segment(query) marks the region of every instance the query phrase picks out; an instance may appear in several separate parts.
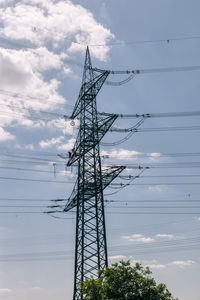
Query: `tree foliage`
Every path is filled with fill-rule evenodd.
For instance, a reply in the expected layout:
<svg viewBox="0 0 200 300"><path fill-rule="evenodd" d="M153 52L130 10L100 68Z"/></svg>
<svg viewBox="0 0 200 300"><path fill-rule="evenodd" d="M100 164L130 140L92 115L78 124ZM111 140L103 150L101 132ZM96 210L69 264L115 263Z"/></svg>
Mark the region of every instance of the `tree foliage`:
<svg viewBox="0 0 200 300"><path fill-rule="evenodd" d="M96 279L92 278L88 280L82 284L82 291L85 299L90 300L179 300L172 297L172 295L167 288L165 284L156 284L155 280L151 276L151 272L148 267L146 268L142 267L142 265L138 263L132 267L129 261L120 261L120 263L116 263L111 266L106 268L99 272L99 278Z"/></svg>

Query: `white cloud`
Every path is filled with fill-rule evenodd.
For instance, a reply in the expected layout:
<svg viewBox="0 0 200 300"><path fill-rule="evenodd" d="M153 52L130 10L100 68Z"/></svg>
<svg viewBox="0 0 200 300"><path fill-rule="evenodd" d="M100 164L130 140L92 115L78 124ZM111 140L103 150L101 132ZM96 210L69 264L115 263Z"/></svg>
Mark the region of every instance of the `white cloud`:
<svg viewBox="0 0 200 300"><path fill-rule="evenodd" d="M154 152L156 153L149 153L149 156L154 157L160 157L161 155L162 154L158 153Z"/></svg>
<svg viewBox="0 0 200 300"><path fill-rule="evenodd" d="M159 234L161 233L155 235L155 237L159 239L167 239L171 240L176 239L182 239L185 237L180 235L166 234Z"/></svg>
<svg viewBox="0 0 200 300"><path fill-rule="evenodd" d="M0 294L7 294L12 292L12 290L8 288L0 288Z"/></svg>
<svg viewBox="0 0 200 300"><path fill-rule="evenodd" d="M116 255L112 256L107 257L111 260L119 260L120 259L121 260L126 258L126 256L122 255Z"/></svg>
<svg viewBox="0 0 200 300"><path fill-rule="evenodd" d="M0 66L1 64L0 73L1 79L0 83L0 87L6 88L12 86L12 87L19 86L17 87L22 87L27 84L31 77L31 75L28 69L25 65L22 65L20 60L18 58L18 52L15 50L11 50L1 49L0 47Z"/></svg>
<svg viewBox="0 0 200 300"><path fill-rule="evenodd" d="M163 191L162 186L154 185L156 186L149 186L148 189L149 191L154 192L161 193Z"/></svg>
<svg viewBox="0 0 200 300"><path fill-rule="evenodd" d="M40 145L41 148L48 148L58 144L61 144L63 142L64 138L63 136L59 136L61 137L54 138L44 141L45 140L40 141L39 145Z"/></svg>
<svg viewBox="0 0 200 300"><path fill-rule="evenodd" d="M15 145L16 149L21 149L34 150L34 146L35 145L31 144L24 145L17 144Z"/></svg>
<svg viewBox="0 0 200 300"><path fill-rule="evenodd" d="M28 50L24 51L20 50L2 49L0 47L0 62L2 66L0 72L2 79L0 83L1 92L4 96L8 100L14 102L18 105L21 103L25 105L26 108L41 109L52 109L56 107L56 105L62 104L66 101L57 92L60 83L55 79L46 82L39 71L47 70L53 67L60 67L60 63L58 57L50 52L46 49L42 48L35 50ZM52 98L54 98L54 102L51 102ZM20 93L22 89L24 93ZM15 102L13 98L17 98Z"/></svg>
<svg viewBox="0 0 200 300"><path fill-rule="evenodd" d="M148 153L149 159L149 160L154 162L159 160L157 159L160 158L161 154L156 152L152 153Z"/></svg>
<svg viewBox="0 0 200 300"><path fill-rule="evenodd" d="M200 217L197 217L196 220L198 222L200 222Z"/></svg>
<svg viewBox="0 0 200 300"><path fill-rule="evenodd" d="M2 142L15 139L15 136L14 136L8 132L4 130L4 129L0 127L0 142Z"/></svg>
<svg viewBox="0 0 200 300"><path fill-rule="evenodd" d="M0 0L0 4L7 4L11 2L13 2L13 0Z"/></svg>
<svg viewBox="0 0 200 300"><path fill-rule="evenodd" d="M24 55L24 60L29 62L32 67L33 70L41 71L42 72L51 69L61 69L61 67L64 67L62 60L68 56L66 54L62 53L59 55L49 51L46 47L38 47L40 48L33 49L29 49L21 51L19 49L17 52L22 58Z"/></svg>
<svg viewBox="0 0 200 300"><path fill-rule="evenodd" d="M48 127L53 128L57 128L61 129L64 135L73 135L74 133L74 131L77 127L79 122L77 121L79 120L74 120L75 124L74 126L71 125L71 121L66 121L63 116L62 120L61 118L52 120L47 122L46 125Z"/></svg>
<svg viewBox="0 0 200 300"><path fill-rule="evenodd" d="M137 261L135 260L131 260L131 264L134 265L138 262L145 266L145 267L149 267L150 269L154 269L161 270L167 268L173 267L184 268L192 266L194 263L195 265L195 261L191 260L174 261L166 263L161 263L158 261L154 259L155 260L141 260Z"/></svg>
<svg viewBox="0 0 200 300"><path fill-rule="evenodd" d="M35 287L29 287L24 289L25 291L30 292L38 293L39 292L44 291L44 289L38 286L33 286Z"/></svg>
<svg viewBox="0 0 200 300"><path fill-rule="evenodd" d="M65 103L65 99L58 94L59 82L55 79L53 79L48 82L44 81L43 76L39 73L39 69L45 69L53 67L51 66L56 66L57 62L51 57L42 63L40 63L40 58L35 58L34 55L39 55L35 52L33 56L26 51L21 51L6 49L0 49L0 63L2 66L0 73L2 79L0 82L0 92L1 96L0 101L2 117L1 115L0 127L11 126L14 122L22 126L34 128L46 126L46 122L35 119L32 112L27 111L27 109L33 109L39 112L41 110L54 110L57 106ZM54 119L54 124L49 123L49 127L53 127L56 123ZM49 52L45 50L43 54L44 56ZM52 61L53 62L47 62L47 60ZM22 90L24 94L20 94ZM42 67L36 67L40 65Z"/></svg>
<svg viewBox="0 0 200 300"><path fill-rule="evenodd" d="M141 264L145 267L149 267L150 269L161 270L172 267L183 268L189 267L196 263L192 260L186 260L167 262L159 262L159 261L155 259L149 260L136 260L131 256L125 256L121 254L122 255L118 255L110 256L109 259L114 260L130 260L132 266L135 266L136 263L140 263Z"/></svg>
<svg viewBox="0 0 200 300"><path fill-rule="evenodd" d="M57 145L57 149L61 151L68 151L72 149L74 145L75 141L75 139L73 138L69 140L68 143Z"/></svg>
<svg viewBox="0 0 200 300"><path fill-rule="evenodd" d="M166 265L162 264L147 264L149 265L145 265L145 267L149 267L151 269L162 269L166 268Z"/></svg>
<svg viewBox="0 0 200 300"><path fill-rule="evenodd" d="M57 119L47 122L40 120L35 120L33 114L26 109L32 109L38 111L45 110L54 111L59 105L59 110L66 101L59 93L59 89L61 82L54 78L58 78L56 72L59 72L60 78L71 73L71 68L67 65L67 61L74 52L80 52L85 51L85 46L78 44L80 42L85 44L89 43L94 44L99 43L106 44L108 40L114 38L109 30L97 22L91 12L80 5L75 5L71 1L37 0L22 0L17 2L0 0L0 4L5 4L0 7L0 14L1 22L0 33L7 43L11 42L12 46L16 46L16 49L0 48L0 75L1 79L0 84L0 101L1 109L0 132L2 132L0 140L1 141L15 138L5 130L5 127L19 125L28 128L38 128L46 126L50 129L59 128L65 134L73 134L74 130L64 119ZM109 47L92 47L91 52L93 56L101 60L105 60L109 51ZM71 146L67 143L59 146L59 150L68 150ZM47 78L45 71L51 71L52 77ZM77 44L72 43L75 40Z"/></svg>
<svg viewBox="0 0 200 300"><path fill-rule="evenodd" d="M65 176L66 178L66 176L70 178L71 179L75 177L76 175L70 171L65 170L63 171L59 171L59 173L61 176ZM56 166L56 163L55 164Z"/></svg>
<svg viewBox="0 0 200 300"><path fill-rule="evenodd" d="M131 234L133 235L126 236L122 236L122 238L128 240L130 242L136 242L147 243L151 243L155 241L156 240L150 237L145 237L144 235L140 234Z"/></svg>
<svg viewBox="0 0 200 300"><path fill-rule="evenodd" d="M176 237L172 234L156 234L156 237L161 238L173 239Z"/></svg>
<svg viewBox="0 0 200 300"><path fill-rule="evenodd" d="M64 143L65 137L63 136L58 136L60 137L44 140L40 141L39 145L40 145L41 148L49 148L55 146L56 146L57 150L64 151L68 151L72 149L74 145L75 141L75 139L73 138L69 139L67 143Z"/></svg>
<svg viewBox="0 0 200 300"><path fill-rule="evenodd" d="M147 157L147 161L151 161L157 159L155 158L159 158L161 154L159 153L146 153L140 152L133 150L129 150L121 148L119 149L113 149L110 151L104 151L106 150L101 151L101 155L105 157L106 158L112 158L120 160L133 160L137 161L138 159L142 157L142 158Z"/></svg>
<svg viewBox="0 0 200 300"><path fill-rule="evenodd" d="M194 264L196 262L192 260L187 260L185 261L174 261L169 264L169 265L173 266L177 266L181 268L189 267L190 266Z"/></svg>
<svg viewBox="0 0 200 300"><path fill-rule="evenodd" d="M138 159L138 155L142 154L140 153L142 152L133 151L132 149L132 151L124 149L112 149L111 151L107 151L103 150L101 153L102 156L107 156L111 158L120 159L118 160L123 160Z"/></svg>
<svg viewBox="0 0 200 300"><path fill-rule="evenodd" d="M24 146L24 148L30 150L34 150L34 148L33 144L28 144Z"/></svg>
<svg viewBox="0 0 200 300"><path fill-rule="evenodd" d="M92 47L91 50L92 55L101 60L105 60L109 51L109 47L105 43L114 37L109 30L97 22L91 12L80 5L76 5L69 1L58 1L56 2L51 0L47 1L41 0L24 0L12 7L12 10L8 7L0 10L1 21L3 25L0 31L1 34L6 36L15 40L26 40L38 46L42 46L48 42L62 46L68 41L70 44L67 50L68 53L85 51L85 45L90 44L96 45L97 44L105 44L104 47Z"/></svg>

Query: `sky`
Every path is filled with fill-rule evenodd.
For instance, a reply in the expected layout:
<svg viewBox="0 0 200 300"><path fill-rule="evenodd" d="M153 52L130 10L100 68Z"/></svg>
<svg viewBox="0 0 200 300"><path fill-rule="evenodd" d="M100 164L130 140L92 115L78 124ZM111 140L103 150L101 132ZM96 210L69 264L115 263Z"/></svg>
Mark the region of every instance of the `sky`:
<svg viewBox="0 0 200 300"><path fill-rule="evenodd" d="M45 213L56 203L50 200L69 198L76 176L76 167L66 167L65 155L73 148L78 128L78 120L73 124L66 116L70 116L80 88L86 45L89 45L93 66L108 70L128 70L200 66L200 21L199 16L200 4L198 0L106 0L62 1L56 0L0 0L0 190L0 300L54 300L56 296L61 300L72 300L73 284L75 229L75 213L71 212L49 215ZM149 266L157 282L164 282L175 297L181 300L200 300L199 276L200 272L199 247L200 218L199 193L200 174L199 147L199 115L146 118L140 127L141 131L135 133L123 143L118 143L127 133L110 132L104 137L101 147L102 163L129 166L114 183L124 185L114 185L105 190L106 210L106 223L109 264L123 259ZM138 74L125 84L119 84L130 75L109 75L108 82L104 85L97 98L98 111L122 114L145 114L200 112L199 98L200 90L199 77L200 71L188 71ZM137 124L138 119L117 118L115 127L128 128ZM144 170L132 169L130 165L143 165L151 167ZM160 130L169 127L182 127L186 130ZM149 128L156 128L160 131L152 132Z"/></svg>

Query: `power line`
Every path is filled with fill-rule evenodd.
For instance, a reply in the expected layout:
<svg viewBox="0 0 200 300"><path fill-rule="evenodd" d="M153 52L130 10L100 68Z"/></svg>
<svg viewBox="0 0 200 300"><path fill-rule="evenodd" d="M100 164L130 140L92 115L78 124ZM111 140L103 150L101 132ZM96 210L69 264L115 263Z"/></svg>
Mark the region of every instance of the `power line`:
<svg viewBox="0 0 200 300"><path fill-rule="evenodd" d="M141 244L133 245L127 245L121 246L115 245L109 247L112 253L115 252L124 251L126 252L130 251L135 254L147 253L158 252L156 253L163 252L188 250L192 249L193 250L199 247L199 239L196 240L192 239L184 239L183 241L179 240L174 241L170 241L170 243L166 244L162 242L160 243L155 243L148 245ZM21 253L5 255L0 255L0 262L15 262L38 261L42 260L44 261L61 259L62 260L71 259L70 252L71 254L71 250L48 251L50 252ZM131 248L134 247L134 250Z"/></svg>
<svg viewBox="0 0 200 300"><path fill-rule="evenodd" d="M134 45L141 44L162 43L166 43L168 44L173 41L173 42L178 41L182 41L199 40L200 38L200 36L198 35L192 35L190 36L170 37L163 38L159 39L147 39L143 40L125 41L121 41L109 42L105 44L92 44L88 42L84 43L82 42L78 42L78 41L74 39L67 38L64 40L77 44L92 47L100 47L115 46ZM15 40L11 40L7 37L5 36L1 36L0 39L1 41L9 44L16 47L21 48L33 50L37 48L34 48L22 43Z"/></svg>
<svg viewBox="0 0 200 300"><path fill-rule="evenodd" d="M0 214L45 214L45 212L41 211L43 212L35 211L14 211L10 212L0 212Z"/></svg>
<svg viewBox="0 0 200 300"><path fill-rule="evenodd" d="M114 245L110 247L113 250L127 250L132 249L133 246L135 250L140 249L148 249L160 247L179 246L186 246L199 244L200 242L199 236L194 236L196 237L190 238L176 239L168 241L163 241L147 243L146 244L139 242L133 244L119 245ZM23 257L21 258L26 258L35 256L45 257L55 255L64 255L71 254L71 248L70 250L66 250L64 251L60 250L58 251L54 251L30 253L24 253L6 254L2 254L0 255L0 259L12 258Z"/></svg>
<svg viewBox="0 0 200 300"><path fill-rule="evenodd" d="M152 113L134 114L117 114L118 116L118 118L137 118L135 119L142 118L160 118L177 117L185 117L200 116L200 111L192 111L188 112L177 112L159 113ZM102 112L101 111L100 115L104 115L106 116L110 114L103 112Z"/></svg>
<svg viewBox="0 0 200 300"><path fill-rule="evenodd" d="M0 166L0 169L13 170L19 171L32 172L46 173L55 174L53 175L60 174L65 175L66 177L67 173L64 172L66 171L56 171L58 170L52 171L44 170L30 169L22 168L6 167L8 166L4 167ZM74 181L67 181L69 182L65 182L68 183L74 183ZM70 175L71 177L71 174Z"/></svg>
<svg viewBox="0 0 200 300"><path fill-rule="evenodd" d="M129 41L123 41L113 42L105 44L87 44L88 46L93 47L98 47L111 46L115 46L132 45L143 44L166 43L168 44L173 41L173 42L177 41L196 40L200 39L200 37L199 35L195 35L193 36L189 36L175 37L177 38L172 37L159 39L141 40ZM75 43L81 44L82 43L74 42Z"/></svg>
<svg viewBox="0 0 200 300"><path fill-rule="evenodd" d="M52 162L52 159L42 158L35 157L27 155L19 155L8 153L2 152L4 153L0 153L0 156L15 157L15 158L26 159L26 160L29 159L40 161ZM55 155L51 155L55 157L56 155L57 157L59 156L55 154ZM54 162L56 162L55 159ZM57 162L59 162L58 160Z"/></svg>
<svg viewBox="0 0 200 300"><path fill-rule="evenodd" d="M200 206L188 206L190 205L186 206L181 205L177 206L178 205L174 206L154 206L156 205L152 206L135 206L126 205L122 206L108 206L108 208L113 208L118 209L125 208L123 209L128 208L126 209L133 208L137 208L141 209L145 208L146 210L146 208L155 209L160 209L160 208L164 209L168 208L167 209L171 208L175 209L179 208L177 209L188 209L199 208L200 210ZM5 206L0 206L0 207L4 207ZM11 205L10 207L12 207ZM14 207L16 207L15 205Z"/></svg>
<svg viewBox="0 0 200 300"><path fill-rule="evenodd" d="M29 155L32 154L30 155L43 156L57 156L57 153L43 151L27 149L26 148L22 149L15 149L15 151L13 152L8 148L5 147L1 148L0 146L0 150L1 154L10 154L14 153L16 156L16 152L17 153L21 155L22 154ZM28 151L28 154L27 153Z"/></svg>
<svg viewBox="0 0 200 300"><path fill-rule="evenodd" d="M164 199L156 200L148 199L150 200L134 200L136 199L132 200L112 200L114 199L109 200L105 199L105 202L112 203L135 203L133 202L142 203L155 203L153 202L157 203L170 202L174 203L179 202L183 203L182 202L190 203L191 202L200 202L200 200L190 200L192 199L184 200L179 199L177 200L168 200ZM0 200L1 202L1 198Z"/></svg>
<svg viewBox="0 0 200 300"><path fill-rule="evenodd" d="M0 208L47 208L47 206L41 205L0 205Z"/></svg>
<svg viewBox="0 0 200 300"><path fill-rule="evenodd" d="M45 166L43 165L50 166L50 162L46 161L31 161L15 160L8 160L4 159L0 161L12 164L26 164L24 165L29 164L29 165L31 164L39 166ZM51 167L52 166L56 163L57 166L66 166L66 163L64 163L57 161L52 161Z"/></svg>
<svg viewBox="0 0 200 300"><path fill-rule="evenodd" d="M4 202L10 201L14 201L14 202L18 201L23 202L45 202L56 201L60 201L60 200L64 201L66 199L40 199L36 198L38 199L32 198L0 198L0 201L6 201Z"/></svg>
<svg viewBox="0 0 200 300"><path fill-rule="evenodd" d="M131 212L120 212L108 211L105 213L112 215L196 215L200 213L200 212L173 212L151 212L147 211ZM42 214L59 213L63 213L63 211L54 211L50 212L46 211L11 211L7 212L3 211L5 212L0 212L0 214L37 214ZM72 219L71 217L70 219Z"/></svg>
<svg viewBox="0 0 200 300"><path fill-rule="evenodd" d="M1 117L4 113L4 115L14 115L18 117L20 116L25 118L26 116L26 119L31 120L35 120L39 121L48 122L54 121L55 123L57 122L58 124L59 120L60 119L53 119L41 118L31 115L32 116L28 116L22 112L20 113L21 112L17 112L11 111L13 112L3 111L1 109L0 113L1 111ZM64 119L68 119L66 118L70 119L70 117L66 115L63 115L62 118ZM59 126L63 128L64 126L63 127L60 123Z"/></svg>
<svg viewBox="0 0 200 300"><path fill-rule="evenodd" d="M14 98L29 98L31 100L39 100L46 101L42 104L48 104L47 99L49 102L49 99L51 103L59 104L61 103L58 103L58 100L44 98L36 96L33 96L17 92L10 91L8 90L4 90L0 89L0 94L2 94L13 97ZM60 115L61 113L58 112L58 113L44 111L44 113ZM73 108L73 106L66 103L62 103L66 106L70 106L69 107ZM30 110L32 110L31 108Z"/></svg>
<svg viewBox="0 0 200 300"><path fill-rule="evenodd" d="M125 185L126 186L131 186L129 185L138 186L151 186L166 185L200 185L200 183L198 182L181 182L177 183L171 182L173 183L166 182L162 183L158 182L159 183L112 183L112 186L118 186L120 187Z"/></svg>
<svg viewBox="0 0 200 300"><path fill-rule="evenodd" d="M48 183L55 183L64 184L69 183L73 183L75 182L59 181L51 180L35 179L22 178L12 177L4 177L0 176L0 180L7 180L22 181L33 182Z"/></svg>
<svg viewBox="0 0 200 300"><path fill-rule="evenodd" d="M127 70L123 70L117 71L109 70L110 74L114 75L127 74L137 74L135 75L144 74L162 73L174 72L193 71L198 71L200 70L200 66L184 66L180 67L176 67L158 68L145 69ZM95 68L93 70L98 72L102 71L100 72L104 71L97 68Z"/></svg>
<svg viewBox="0 0 200 300"><path fill-rule="evenodd" d="M196 152L190 153L192 152L174 153L131 153L131 151L130 150L130 154L121 154L119 155L110 153L110 154L101 155L101 158L105 159L112 158L117 158L120 156L120 160L122 158L138 158L143 157L141 158L148 157L152 158L169 157L185 157L200 156L200 152ZM48 156L57 157L58 159L59 155L59 154L51 152L36 151L30 150L25 150L27 151L21 150L21 151L17 149L14 153L19 153L19 155L14 154L9 150L5 148L1 149L0 147L0 155L3 156L13 157L25 159L29 159L38 160L52 162L52 160L51 159L34 157L29 155L43 156L47 157ZM68 153L67 155L66 153L65 158L69 158L69 157ZM54 162L62 162L60 161L55 161L54 159ZM26 155L21 155L24 154Z"/></svg>
<svg viewBox="0 0 200 300"><path fill-rule="evenodd" d="M145 199L137 200L136 199L130 200L131 199L125 200L106 199L103 201L110 203L116 202L117 203L132 203L136 202L140 203L156 202L162 203L163 202L188 202L186 203L193 202L200 202L200 200L194 199L196 200L193 200L189 198L188 200L178 199L173 199L175 200L169 199L170 200L165 199L153 200L154 199L144 200ZM4 201L7 202L11 201L30 202L48 202L53 201L57 202L62 201L66 201L66 198L54 199L47 199L29 198L0 198L0 201Z"/></svg>
<svg viewBox="0 0 200 300"><path fill-rule="evenodd" d="M200 156L200 152L188 153L137 153L135 154L130 152L131 153L126 155L124 154L112 154L112 152L109 154L101 155L101 158L106 159L118 158L123 159L121 158L128 159L143 158L147 157L151 158L172 157L193 157ZM10 151L6 150L6 152L0 152L0 156L12 157L22 159L29 160L35 160L40 164L40 162L49 162L53 164L64 165L61 160L55 160L44 158L40 158L31 156L26 152L21 152L27 154L25 155L19 155L13 154ZM41 152L37 151L39 152L32 152L37 156L45 156L59 157L59 155L55 153ZM19 163L21 162L26 164L28 162L20 160L15 161L9 160L3 160L3 161L11 163ZM69 158L69 154L65 155L65 158ZM33 165L35 162L33 161Z"/></svg>
<svg viewBox="0 0 200 300"><path fill-rule="evenodd" d="M200 175L196 175L195 173L195 175L191 174L186 175L178 174L180 175L176 174L178 175L143 175L138 177L141 178L178 178L176 177L184 178L188 178L193 177L191 178L200 177ZM129 179L135 176L131 175L122 175L120 176L118 177L120 178L129 180L127 179Z"/></svg>
<svg viewBox="0 0 200 300"><path fill-rule="evenodd" d="M108 206L109 210L110 208L119 209L123 208L126 209L132 208L141 209L145 208L144 209L148 208L153 209L167 209L171 208L176 209L188 209L199 208L200 210L200 206L194 206L189 205L185 206L181 205L177 206L154 206L156 205L150 206L138 206L124 205L122 206ZM62 208L66 206L64 205L47 205L49 206L43 205L0 205L0 208Z"/></svg>
<svg viewBox="0 0 200 300"><path fill-rule="evenodd" d="M199 168L200 166L200 162L178 162L176 163L157 163L139 164L126 164L126 167L132 169L140 169L147 168L145 169L158 168Z"/></svg>
<svg viewBox="0 0 200 300"><path fill-rule="evenodd" d="M171 127L166 127L148 128L123 128L125 129L118 128L111 128L110 131L113 132L132 132L136 133L141 132L151 132L168 131L176 131L193 130L200 130L200 126L175 126Z"/></svg>
<svg viewBox="0 0 200 300"><path fill-rule="evenodd" d="M55 112L43 110L30 108L26 107L23 105L18 105L11 103L13 104L5 103L0 103L0 106L2 106L6 108L8 107L12 109L15 108L19 109L23 111L32 113L41 114L45 114L50 115L56 117L63 117L64 113L65 112ZM0 94L5 94L7 95L6 93L3 93L2 89L1 91L0 89ZM17 98L13 96L15 95L14 94L11 96L12 95L8 95L10 96L14 98Z"/></svg>
<svg viewBox="0 0 200 300"><path fill-rule="evenodd" d="M130 229L138 232L139 231L146 231L150 229L150 230L157 231L158 227L160 229L164 227L165 228L166 226L168 231L169 229L170 231L170 226L178 228L177 227L177 225L181 225L181 229L185 232L186 229L182 227L184 225L188 227L193 221L190 217L190 219L184 219L180 221L177 221L165 222L141 225L139 225L128 227L122 228L122 226L119 228L112 229L112 233L113 231L126 230L130 230ZM57 234L33 236L24 237L16 238L10 237L12 238L2 238L0 239L1 243L5 243L7 242L15 244L20 241L20 245L22 240L29 240L40 239L46 243L46 240L52 240L54 237L57 242L58 238L62 241L66 238L66 233L62 234ZM195 231L192 229L188 230L191 231ZM162 230L166 230L166 229L162 229ZM35 240L33 243L35 244ZM198 227L198 224L194 224L197 225ZM196 229L199 230L199 228Z"/></svg>
<svg viewBox="0 0 200 300"><path fill-rule="evenodd" d="M107 212L108 214L121 215L196 215L200 213L200 212L150 212L145 211L145 212L140 211L138 212Z"/></svg>
<svg viewBox="0 0 200 300"><path fill-rule="evenodd" d="M153 164L149 164L149 166L141 165L127 165L127 168L137 169L142 170L142 169L159 168L198 168L200 167L200 163L195 162L192 162L188 163L165 163ZM131 185L138 185L136 186L145 185L192 185L196 185L200 184L195 182L177 183L171 183L166 182L162 183L132 183L134 184L128 183L112 183L111 186L119 186L119 187ZM19 178L15 177L8 177L0 176L0 180L9 180L37 182L43 182L62 183L64 184L69 183L74 183L74 181L61 181L38 179ZM22 171L41 172L48 173L54 173L54 172L43 170L28 169L22 168L18 168L0 167L0 168L13 169L19 170ZM136 175L136 176L131 177L135 179L139 178L140 177ZM59 171L57 172L63 174L63 172ZM195 177L195 175L194 175L190 177ZM189 177L191 176L187 176L185 177Z"/></svg>

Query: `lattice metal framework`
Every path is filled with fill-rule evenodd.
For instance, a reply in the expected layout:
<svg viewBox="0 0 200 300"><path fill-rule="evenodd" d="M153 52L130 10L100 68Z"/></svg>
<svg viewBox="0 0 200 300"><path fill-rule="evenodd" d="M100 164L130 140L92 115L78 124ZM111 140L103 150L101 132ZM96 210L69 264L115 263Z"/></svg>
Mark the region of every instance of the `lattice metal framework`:
<svg viewBox="0 0 200 300"><path fill-rule="evenodd" d="M104 135L109 129L117 117L117 115L111 114L104 116L97 113L96 97L106 79L110 71L93 71L90 56L89 49L87 48L81 89L71 117L74 118L79 117L80 122L80 126L77 138L68 161L68 167L75 163L78 164L78 178L64 210L67 211L76 207L76 234L75 257L74 288L73 300L82 300L83 298L79 284L92 276L95 278L99 275L97 271L104 268L108 264L105 223L104 204L103 191L120 173L125 167L121 166L113 167L104 167L102 170L99 149L99 144Z"/></svg>

